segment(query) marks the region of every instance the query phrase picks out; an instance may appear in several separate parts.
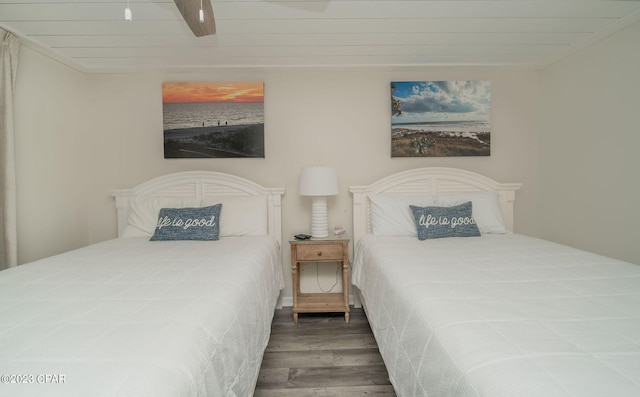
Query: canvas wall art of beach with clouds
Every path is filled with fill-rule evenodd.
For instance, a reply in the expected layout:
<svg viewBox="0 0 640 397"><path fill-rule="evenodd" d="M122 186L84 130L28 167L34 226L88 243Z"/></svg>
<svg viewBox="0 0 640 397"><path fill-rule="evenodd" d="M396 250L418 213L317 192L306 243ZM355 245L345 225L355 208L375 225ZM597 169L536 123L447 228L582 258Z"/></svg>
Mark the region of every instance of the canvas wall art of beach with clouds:
<svg viewBox="0 0 640 397"><path fill-rule="evenodd" d="M410 82L391 82L391 157L433 157L456 156L489 156L491 143L491 81L414 81Z"/></svg>
<svg viewBox="0 0 640 397"><path fill-rule="evenodd" d="M265 158L264 139L264 82L167 82L162 84L164 147L164 158L225 158L236 157Z"/></svg>

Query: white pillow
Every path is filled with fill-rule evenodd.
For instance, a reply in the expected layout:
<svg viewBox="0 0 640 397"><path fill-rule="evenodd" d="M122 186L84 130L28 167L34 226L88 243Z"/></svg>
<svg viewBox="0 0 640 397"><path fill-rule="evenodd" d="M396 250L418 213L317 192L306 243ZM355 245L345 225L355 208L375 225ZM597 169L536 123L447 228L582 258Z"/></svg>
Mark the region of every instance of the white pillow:
<svg viewBox="0 0 640 397"><path fill-rule="evenodd" d="M488 192L479 192L441 195L435 197L435 205L448 207L461 204L468 201L472 201L472 215L479 229L482 234L499 234L510 233L505 227L501 209L497 192L490 191Z"/></svg>
<svg viewBox="0 0 640 397"><path fill-rule="evenodd" d="M207 206L222 203L222 210L220 216L220 236L268 235L267 195L261 195L259 196L229 196L209 197L202 199L202 205Z"/></svg>
<svg viewBox="0 0 640 397"><path fill-rule="evenodd" d="M140 198L132 200L128 223L121 237L151 237L157 225L158 215L161 208L171 208L204 207L221 203L222 207L220 217L220 236L264 235L268 234L267 205L267 198L264 194L260 196L231 196L209 197L202 199L158 197Z"/></svg>
<svg viewBox="0 0 640 397"><path fill-rule="evenodd" d="M421 206L421 207L434 205L434 196L426 195L416 195L406 196L386 194L369 194L370 206L370 215L372 231L374 235L396 236L417 236L417 231L410 205Z"/></svg>
<svg viewBox="0 0 640 397"><path fill-rule="evenodd" d="M199 199L172 197L147 197L145 198L137 198L131 201L128 223L121 237L151 237L153 234L157 225L159 212L161 208L175 208L200 207L201 203Z"/></svg>

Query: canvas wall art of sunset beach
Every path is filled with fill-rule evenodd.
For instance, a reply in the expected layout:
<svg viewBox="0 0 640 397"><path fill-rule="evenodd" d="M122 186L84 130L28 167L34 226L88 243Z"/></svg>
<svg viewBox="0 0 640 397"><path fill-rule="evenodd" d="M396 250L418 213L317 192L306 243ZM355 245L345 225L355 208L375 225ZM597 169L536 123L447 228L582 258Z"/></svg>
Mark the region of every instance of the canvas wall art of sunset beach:
<svg viewBox="0 0 640 397"><path fill-rule="evenodd" d="M230 158L234 157L265 158L264 141L264 82L167 82L162 85L164 151L164 158Z"/></svg>

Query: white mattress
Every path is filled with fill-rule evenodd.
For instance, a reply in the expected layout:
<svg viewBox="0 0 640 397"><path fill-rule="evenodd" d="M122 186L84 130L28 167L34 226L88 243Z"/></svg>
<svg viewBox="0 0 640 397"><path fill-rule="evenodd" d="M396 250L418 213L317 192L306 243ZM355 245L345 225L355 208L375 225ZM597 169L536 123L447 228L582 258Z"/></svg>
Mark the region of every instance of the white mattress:
<svg viewBox="0 0 640 397"><path fill-rule="evenodd" d="M545 241L518 235L491 235L475 238L456 238L422 241L409 237L375 237L367 234L358 244L353 267L353 283L360 289L372 327L398 396L483 396L492 397L535 396L640 396L640 267Z"/></svg>
<svg viewBox="0 0 640 397"><path fill-rule="evenodd" d="M252 396L263 353L270 335L270 326L279 292L284 287L278 242L265 236L224 237L214 242L192 241L149 242L145 237L112 240L0 272L0 355L0 396L243 396Z"/></svg>

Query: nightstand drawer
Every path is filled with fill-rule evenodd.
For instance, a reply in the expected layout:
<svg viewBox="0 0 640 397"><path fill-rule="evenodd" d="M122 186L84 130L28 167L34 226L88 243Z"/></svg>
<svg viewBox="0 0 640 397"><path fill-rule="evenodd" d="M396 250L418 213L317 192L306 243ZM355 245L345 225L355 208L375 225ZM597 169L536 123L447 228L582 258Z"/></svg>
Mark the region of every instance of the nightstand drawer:
<svg viewBox="0 0 640 397"><path fill-rule="evenodd" d="M304 260L308 261L317 260L342 260L343 256L342 245L338 244L310 244L306 245L298 245L296 248L296 255L298 260Z"/></svg>

